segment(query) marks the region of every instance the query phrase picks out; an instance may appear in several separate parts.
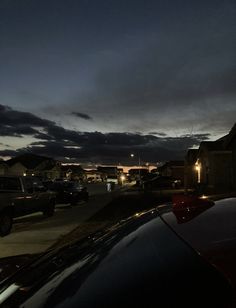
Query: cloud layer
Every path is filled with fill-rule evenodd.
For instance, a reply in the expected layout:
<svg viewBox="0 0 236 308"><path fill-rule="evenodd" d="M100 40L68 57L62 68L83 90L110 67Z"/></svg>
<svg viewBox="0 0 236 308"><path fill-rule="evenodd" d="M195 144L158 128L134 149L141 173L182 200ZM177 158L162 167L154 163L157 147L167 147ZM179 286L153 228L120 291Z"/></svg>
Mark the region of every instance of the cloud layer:
<svg viewBox="0 0 236 308"><path fill-rule="evenodd" d="M31 113L23 112L15 110L7 106L0 105L0 136L7 137L12 137L25 138L29 136L33 137L37 140L27 145L23 148L13 150L8 147L1 146L0 156L14 156L26 152L31 152L40 155L50 156L62 160L99 163L137 163L131 160L130 154L134 153L136 157L140 156L143 162L156 162L161 160L178 159L183 158L186 150L190 147L197 145L203 140L207 140L211 135L207 134L184 135L177 137L168 137L162 132L155 132L155 134L125 133L109 132L111 133L91 132L80 132L63 128L54 122L38 117Z"/></svg>

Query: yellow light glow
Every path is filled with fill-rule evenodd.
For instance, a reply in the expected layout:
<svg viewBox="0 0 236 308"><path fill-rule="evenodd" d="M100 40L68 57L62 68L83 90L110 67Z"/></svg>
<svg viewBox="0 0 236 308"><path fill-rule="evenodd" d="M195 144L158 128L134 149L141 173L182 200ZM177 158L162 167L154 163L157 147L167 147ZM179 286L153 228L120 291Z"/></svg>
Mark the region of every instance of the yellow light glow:
<svg viewBox="0 0 236 308"><path fill-rule="evenodd" d="M201 181L201 162L200 164L198 160L195 164L195 169L197 172L198 179L198 183L202 182Z"/></svg>

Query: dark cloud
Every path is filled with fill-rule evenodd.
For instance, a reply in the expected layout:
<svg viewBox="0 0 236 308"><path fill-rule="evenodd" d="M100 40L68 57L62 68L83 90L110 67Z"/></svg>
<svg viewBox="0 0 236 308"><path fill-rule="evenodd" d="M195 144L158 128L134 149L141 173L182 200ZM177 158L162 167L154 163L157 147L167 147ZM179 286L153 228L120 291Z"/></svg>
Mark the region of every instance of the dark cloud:
<svg viewBox="0 0 236 308"><path fill-rule="evenodd" d="M23 148L17 149L16 151L8 149L0 151L0 156L15 156L27 152L31 152L36 154L54 157L61 160L70 159L70 160L89 161L99 163L136 163L130 160L130 154L135 153L136 157L140 156L142 161L155 162L163 160L183 158L187 149L193 146L197 146L200 142L209 138L210 134L195 134L183 135L179 137L168 137L163 133L157 133L159 136L149 134L147 135L136 133L123 133L79 132L66 129L57 125L53 122L36 117L32 114L13 110L10 108L0 105L0 114L4 124L3 128L0 132L2 136L15 136L22 137L25 135L31 135L38 140ZM25 126L24 115L28 120L28 126ZM14 120L17 124L14 128Z"/></svg>
<svg viewBox="0 0 236 308"><path fill-rule="evenodd" d="M155 132L149 132L149 135L157 135L162 137L167 136L167 134L163 132L157 132L153 131Z"/></svg>
<svg viewBox="0 0 236 308"><path fill-rule="evenodd" d="M54 122L38 117L29 112L25 112L13 110L12 108L4 105L0 105L0 121L1 125L14 126L25 126L27 125L37 127L43 127L51 125L55 124L54 123Z"/></svg>
<svg viewBox="0 0 236 308"><path fill-rule="evenodd" d="M81 118L87 120L92 120L92 117L87 114L78 112L72 112L71 114L79 118Z"/></svg>
<svg viewBox="0 0 236 308"><path fill-rule="evenodd" d="M32 114L33 113L18 111L14 110L8 106L0 105L0 135L3 136L10 136L21 137L24 135L34 135L38 133L38 132L37 128L41 127L43 128L47 128L55 125L54 122L44 119L42 119Z"/></svg>

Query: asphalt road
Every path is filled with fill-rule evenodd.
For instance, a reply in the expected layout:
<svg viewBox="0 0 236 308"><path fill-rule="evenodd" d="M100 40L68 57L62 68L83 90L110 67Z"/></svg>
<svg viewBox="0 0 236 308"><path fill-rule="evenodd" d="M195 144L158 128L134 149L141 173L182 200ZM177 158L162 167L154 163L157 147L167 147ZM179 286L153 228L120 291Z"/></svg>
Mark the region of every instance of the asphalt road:
<svg viewBox="0 0 236 308"><path fill-rule="evenodd" d="M0 258L4 257L17 255L21 254L36 253L44 251L57 242L61 237L70 232L92 216L110 202L113 197L113 193L107 193L105 184L88 184L88 190L91 196L89 202L84 202L72 207L68 205L57 205L54 217L46 218L40 213L36 213L15 219L12 231L9 235L0 239Z"/></svg>
<svg viewBox="0 0 236 308"><path fill-rule="evenodd" d="M105 184L91 184L87 185L88 190L90 195L90 199L87 203L83 202L75 206L65 205L57 205L55 213L53 217L47 218L43 217L42 213L36 213L15 219L12 231L9 235L0 239L0 258L24 254L29 254L42 252L64 239L65 235L69 234L74 230L80 228L92 217L99 212L104 221L108 220L115 221L133 214L138 211L145 210L170 199L171 195L181 191L160 191L154 192L149 196L138 192L132 188L129 191L128 186L124 188L126 192L120 193L118 186L116 191L108 194Z"/></svg>

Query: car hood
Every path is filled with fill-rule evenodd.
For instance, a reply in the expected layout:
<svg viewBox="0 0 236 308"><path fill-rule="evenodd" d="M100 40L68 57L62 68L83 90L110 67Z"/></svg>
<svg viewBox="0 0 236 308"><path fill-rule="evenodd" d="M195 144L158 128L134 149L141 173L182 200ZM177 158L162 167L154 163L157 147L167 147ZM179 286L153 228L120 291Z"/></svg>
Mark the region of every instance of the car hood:
<svg viewBox="0 0 236 308"><path fill-rule="evenodd" d="M13 256L8 257L0 258L0 282L2 282L13 275L23 267L31 263L39 257L39 255L37 254L27 254L23 255Z"/></svg>
<svg viewBox="0 0 236 308"><path fill-rule="evenodd" d="M142 307L147 306L158 298L159 303L165 303L165 307L176 307L175 305L183 307L199 307L203 305L203 299L206 306L213 302L215 307L224 307L231 290L228 284L217 271L202 259L173 232L160 218L158 209L138 214L103 232L97 233L77 243L46 254L0 285L0 304L3 303L8 307L16 306L23 307L114 307L131 306ZM196 297L196 291L198 295L195 301L190 303L187 298Z"/></svg>

